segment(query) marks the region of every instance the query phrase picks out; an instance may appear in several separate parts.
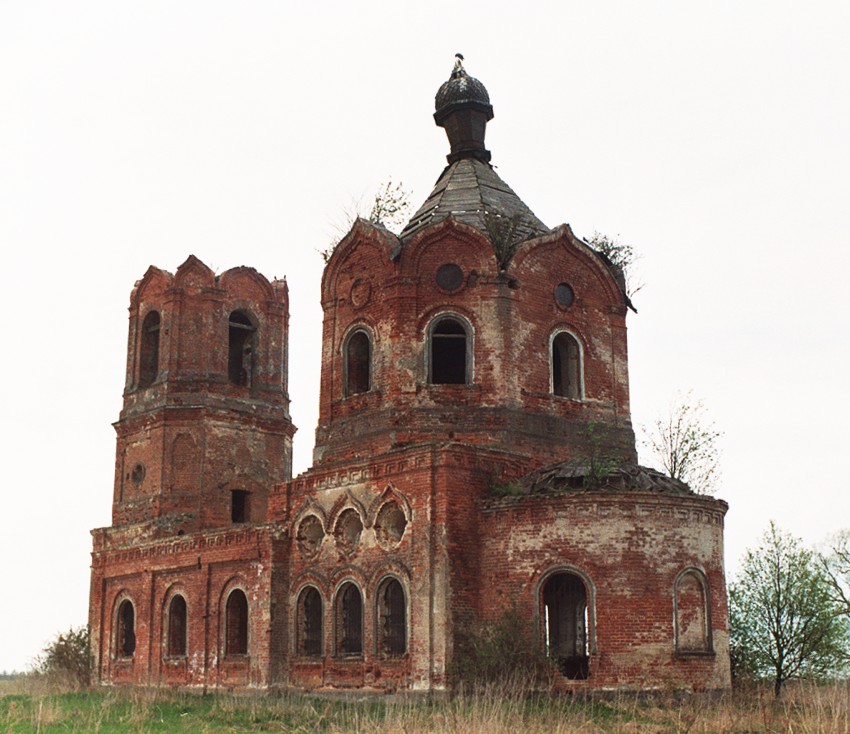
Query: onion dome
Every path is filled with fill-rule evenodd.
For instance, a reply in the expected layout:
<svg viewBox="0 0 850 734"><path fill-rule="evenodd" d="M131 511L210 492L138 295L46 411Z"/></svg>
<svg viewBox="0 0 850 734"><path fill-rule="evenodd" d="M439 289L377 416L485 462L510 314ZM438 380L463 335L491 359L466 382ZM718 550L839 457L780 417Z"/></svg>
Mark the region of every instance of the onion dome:
<svg viewBox="0 0 850 734"><path fill-rule="evenodd" d="M457 53L455 65L448 81L442 84L435 97L435 109L434 118L437 125L445 128L452 150L448 158L449 164L464 158L475 158L485 161L490 161L490 152L485 149L484 142L487 122L493 118L493 111L486 88L480 81L468 75L462 64L463 56Z"/></svg>

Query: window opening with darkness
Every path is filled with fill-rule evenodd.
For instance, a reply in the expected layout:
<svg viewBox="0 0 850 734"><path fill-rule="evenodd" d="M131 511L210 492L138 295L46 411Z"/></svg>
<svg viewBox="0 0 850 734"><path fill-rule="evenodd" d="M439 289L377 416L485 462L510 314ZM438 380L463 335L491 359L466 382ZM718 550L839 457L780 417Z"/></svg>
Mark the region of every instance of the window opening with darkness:
<svg viewBox="0 0 850 734"><path fill-rule="evenodd" d="M299 655L307 657L320 657L322 653L322 636L323 618L322 599L317 589L313 587L307 587L300 593L297 611L297 651Z"/></svg>
<svg viewBox="0 0 850 734"><path fill-rule="evenodd" d="M245 523L249 521L249 493L245 490L231 490L231 521L234 523Z"/></svg>
<svg viewBox="0 0 850 734"><path fill-rule="evenodd" d="M569 573L559 573L552 576L546 583L543 590L545 648L548 656L553 659L561 672L567 679L586 679L588 674L587 631L587 597L584 583L577 575Z"/></svg>
<svg viewBox="0 0 850 734"><path fill-rule="evenodd" d="M377 614L378 632L378 653L385 655L394 656L406 654L406 601L404 591L400 582L395 579L387 579L379 589Z"/></svg>
<svg viewBox="0 0 850 734"><path fill-rule="evenodd" d="M552 387L554 395L562 397L577 399L581 398L580 381L580 350L576 339L566 332L559 332L552 341L551 365L552 369Z"/></svg>
<svg viewBox="0 0 850 734"><path fill-rule="evenodd" d="M248 655L248 604L246 595L242 590L236 589L230 593L226 602L225 621L225 655Z"/></svg>
<svg viewBox="0 0 850 734"><path fill-rule="evenodd" d="M240 311L235 311L230 314L229 321L229 345L228 372L230 383L241 386L251 387L253 381L255 360L255 343L256 329L247 315Z"/></svg>
<svg viewBox="0 0 850 734"><path fill-rule="evenodd" d="M430 383L435 384L466 384L468 380L467 332L462 323L454 318L446 317L440 319L433 327L431 331L430 356Z"/></svg>
<svg viewBox="0 0 850 734"><path fill-rule="evenodd" d="M130 600L124 599L119 606L117 616L118 627L116 637L117 653L119 657L133 657L136 645L134 607Z"/></svg>
<svg viewBox="0 0 850 734"><path fill-rule="evenodd" d="M159 369L159 354L160 328L161 322L159 312L151 311L146 316L143 322L142 329L139 368L139 374L138 385L143 388L152 385L156 379Z"/></svg>
<svg viewBox="0 0 850 734"><path fill-rule="evenodd" d="M371 388L371 346L368 334L362 330L358 330L348 339L345 352L346 360L345 366L346 382L346 395L351 395L368 392Z"/></svg>
<svg viewBox="0 0 850 734"><path fill-rule="evenodd" d="M355 584L347 582L337 594L335 616L336 642L336 650L338 655L361 655L363 648L363 610L362 597L359 589Z"/></svg>
<svg viewBox="0 0 850 734"><path fill-rule="evenodd" d="M171 657L184 657L187 652L187 606L184 597L178 594L173 597L169 603L168 620L167 655Z"/></svg>

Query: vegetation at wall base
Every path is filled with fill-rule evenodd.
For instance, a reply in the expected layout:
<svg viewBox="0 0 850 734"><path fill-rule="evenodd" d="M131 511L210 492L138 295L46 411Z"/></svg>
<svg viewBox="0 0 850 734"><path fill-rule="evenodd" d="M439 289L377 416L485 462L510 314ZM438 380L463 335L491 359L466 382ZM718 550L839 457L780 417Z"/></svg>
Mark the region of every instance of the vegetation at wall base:
<svg viewBox="0 0 850 734"><path fill-rule="evenodd" d="M0 731L14 734L73 732L164 734L259 732L325 732L332 734L359 732L421 734L443 732L462 734L655 734L691 732L703 734L818 732L822 734L846 734L850 729L850 683L819 685L808 683L790 684L784 697L776 701L769 686L756 686L724 695L659 693L650 696L615 692L604 698L577 699L565 696L525 695L521 686L513 690L490 686L472 695L432 701L381 698L344 700L292 695L196 695L157 690L117 689L64 693L42 687L44 679L28 679L29 690L10 693L6 684L0 685Z"/></svg>

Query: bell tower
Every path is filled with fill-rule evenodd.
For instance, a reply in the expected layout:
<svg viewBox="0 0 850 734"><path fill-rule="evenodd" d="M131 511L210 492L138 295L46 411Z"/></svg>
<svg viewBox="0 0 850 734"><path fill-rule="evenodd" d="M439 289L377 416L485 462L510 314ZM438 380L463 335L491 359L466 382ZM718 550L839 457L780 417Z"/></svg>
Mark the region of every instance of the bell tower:
<svg viewBox="0 0 850 734"><path fill-rule="evenodd" d="M124 404L116 426L117 444L112 525L148 523L152 537L186 533L238 523L265 522L268 487L291 477L291 447L294 428L289 417L287 387L288 293L285 281L269 281L252 268L236 267L218 276L192 255L172 274L152 266L131 293L129 333Z"/></svg>

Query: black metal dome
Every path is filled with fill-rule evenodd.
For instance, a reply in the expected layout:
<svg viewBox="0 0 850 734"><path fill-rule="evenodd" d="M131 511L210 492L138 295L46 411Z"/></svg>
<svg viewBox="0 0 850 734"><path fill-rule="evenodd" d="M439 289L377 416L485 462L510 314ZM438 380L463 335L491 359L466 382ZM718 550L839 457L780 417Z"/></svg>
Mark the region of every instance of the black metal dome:
<svg viewBox="0 0 850 734"><path fill-rule="evenodd" d="M486 106L490 105L489 95L483 84L478 80L468 75L463 66L458 63L453 70L450 79L441 85L435 97L435 107L437 116L443 109L455 104L473 103ZM492 110L489 117L492 118Z"/></svg>

